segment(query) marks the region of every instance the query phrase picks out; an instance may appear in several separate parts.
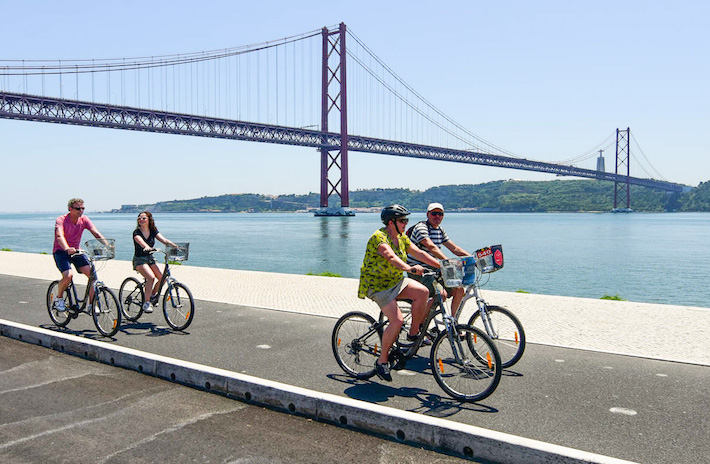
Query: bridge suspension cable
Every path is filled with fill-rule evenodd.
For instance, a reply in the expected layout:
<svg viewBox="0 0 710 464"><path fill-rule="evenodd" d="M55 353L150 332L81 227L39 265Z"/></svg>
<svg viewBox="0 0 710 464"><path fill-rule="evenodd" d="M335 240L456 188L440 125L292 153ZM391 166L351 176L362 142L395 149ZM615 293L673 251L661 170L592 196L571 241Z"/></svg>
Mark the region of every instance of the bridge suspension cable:
<svg viewBox="0 0 710 464"><path fill-rule="evenodd" d="M522 157L487 141L465 128L448 116L419 93L387 65L349 29L347 34L352 37L360 49L365 53L365 57L360 57L352 47L348 48L348 57L353 59L368 75L400 101L402 105L452 138L462 144L459 148L473 150L480 152L495 153L517 158ZM379 66L378 70L371 64L372 60ZM402 120L411 116L403 115ZM387 76L391 78L393 82L388 81Z"/></svg>

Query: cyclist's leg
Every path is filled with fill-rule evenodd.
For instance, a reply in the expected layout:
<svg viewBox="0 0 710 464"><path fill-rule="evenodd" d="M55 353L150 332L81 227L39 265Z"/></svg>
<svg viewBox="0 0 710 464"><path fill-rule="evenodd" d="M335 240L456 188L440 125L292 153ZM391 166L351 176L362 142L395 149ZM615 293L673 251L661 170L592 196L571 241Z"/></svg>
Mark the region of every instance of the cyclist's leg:
<svg viewBox="0 0 710 464"><path fill-rule="evenodd" d="M386 305L381 306L381 310L388 319L389 323L383 333L382 338L382 348L380 356L377 362L380 364L384 364L388 362L389 352L394 343L397 339L403 322L403 316L397 304L396 300L393 300Z"/></svg>
<svg viewBox="0 0 710 464"><path fill-rule="evenodd" d="M429 289L417 281L410 279L406 279L404 287L397 297L406 300L412 300L412 324L409 330L409 335L416 336L419 332L419 327L426 318L427 312L427 302L429 299Z"/></svg>
<svg viewBox="0 0 710 464"><path fill-rule="evenodd" d="M156 282L156 276L153 271L151 266L147 264L136 264L135 269L145 280L145 298L148 302L150 297L153 293L153 287Z"/></svg>
<svg viewBox="0 0 710 464"><path fill-rule="evenodd" d="M82 266L77 268L78 271L82 274L86 276L88 280L87 284L89 287L89 295L88 293L89 302L93 301L94 291L91 279L91 274L90 269L91 269L89 265L85 265L87 266Z"/></svg>
<svg viewBox="0 0 710 464"><path fill-rule="evenodd" d="M464 288L462 287L457 287L455 288L447 288L447 289L452 297L451 308L451 313L452 317L455 317L458 311L461 302L465 293Z"/></svg>
<svg viewBox="0 0 710 464"><path fill-rule="evenodd" d="M62 299L64 292L72 281L73 275L71 264L68 253L61 250L59 250L53 253L55 263L62 276L57 288L57 294L54 296L58 299Z"/></svg>
<svg viewBox="0 0 710 464"><path fill-rule="evenodd" d="M151 293L146 292L146 298L150 297L151 299L155 297L155 295L159 290L159 284L163 276L163 275L158 266L154 261L150 265L150 269L153 274L155 279L153 287L150 292Z"/></svg>
<svg viewBox="0 0 710 464"><path fill-rule="evenodd" d="M411 306L412 321L409 334L411 336L416 336L419 332L420 325L426 319L429 295L429 291L425 285L411 279L405 279L403 288L397 297L399 299L407 299L412 301Z"/></svg>

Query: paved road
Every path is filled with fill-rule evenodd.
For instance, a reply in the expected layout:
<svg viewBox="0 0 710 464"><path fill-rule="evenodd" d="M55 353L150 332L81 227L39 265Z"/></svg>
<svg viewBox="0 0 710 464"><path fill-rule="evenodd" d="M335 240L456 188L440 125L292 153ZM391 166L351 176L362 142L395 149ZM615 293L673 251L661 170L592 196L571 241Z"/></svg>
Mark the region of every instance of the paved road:
<svg viewBox="0 0 710 464"><path fill-rule="evenodd" d="M326 317L307 316L226 304L199 301L196 319L188 334L174 333L167 329L160 314L150 315L139 323L126 325L110 343L231 370L310 389L354 398L587 451L645 463L698 463L710 456L710 448L705 439L710 432L710 388L708 367L530 344L522 361L506 374L495 394L480 404L462 404L451 400L442 393L428 372L425 358L414 359L390 384L375 382L357 382L342 375L331 354L329 340L334 320ZM47 281L0 275L1 317L34 326L52 327L43 304ZM87 337L98 337L89 316L82 316L70 324L68 332ZM682 353L684 341L672 338L664 341L668 349Z"/></svg>
<svg viewBox="0 0 710 464"><path fill-rule="evenodd" d="M277 412L192 389L127 370L85 360L0 336L0 462L5 464L26 463L177 463L190 462L213 463L339 463L356 459L366 462L391 463L455 464L464 460L295 416Z"/></svg>

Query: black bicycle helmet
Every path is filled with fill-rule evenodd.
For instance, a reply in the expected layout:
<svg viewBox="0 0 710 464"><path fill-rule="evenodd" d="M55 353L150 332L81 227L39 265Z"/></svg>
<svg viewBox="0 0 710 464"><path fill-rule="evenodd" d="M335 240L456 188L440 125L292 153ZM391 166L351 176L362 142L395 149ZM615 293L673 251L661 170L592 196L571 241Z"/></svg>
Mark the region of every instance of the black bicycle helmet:
<svg viewBox="0 0 710 464"><path fill-rule="evenodd" d="M393 204L383 208L381 214L381 219L383 224L386 225L393 219L406 216L411 213L403 206L397 204Z"/></svg>

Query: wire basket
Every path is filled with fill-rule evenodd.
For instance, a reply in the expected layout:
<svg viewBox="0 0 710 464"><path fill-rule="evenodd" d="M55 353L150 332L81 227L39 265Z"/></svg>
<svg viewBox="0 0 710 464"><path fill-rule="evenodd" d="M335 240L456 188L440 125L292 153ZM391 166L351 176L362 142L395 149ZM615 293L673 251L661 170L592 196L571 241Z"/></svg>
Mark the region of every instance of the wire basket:
<svg viewBox="0 0 710 464"><path fill-rule="evenodd" d="M463 272L463 266L460 258L452 258L440 261L441 274L444 281L444 285L450 288L462 286Z"/></svg>
<svg viewBox="0 0 710 464"><path fill-rule="evenodd" d="M492 246L479 249L475 251L476 265L481 273L491 273L503 268L504 264L502 245L492 245Z"/></svg>
<svg viewBox="0 0 710 464"><path fill-rule="evenodd" d="M178 247L166 246L166 256L168 261L187 261L189 254L189 243L175 243Z"/></svg>
<svg viewBox="0 0 710 464"><path fill-rule="evenodd" d="M107 260L115 258L115 239L105 239L102 241L94 239L85 242L85 248L92 260Z"/></svg>

